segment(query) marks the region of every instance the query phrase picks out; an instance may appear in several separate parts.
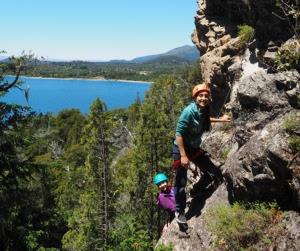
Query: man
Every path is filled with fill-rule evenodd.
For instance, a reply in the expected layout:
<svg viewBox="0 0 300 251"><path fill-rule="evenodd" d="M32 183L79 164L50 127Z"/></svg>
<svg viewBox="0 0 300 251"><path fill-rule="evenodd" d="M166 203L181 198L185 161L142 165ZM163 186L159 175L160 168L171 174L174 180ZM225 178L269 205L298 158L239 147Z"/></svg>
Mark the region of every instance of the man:
<svg viewBox="0 0 300 251"><path fill-rule="evenodd" d="M216 167L200 147L201 143L201 137L204 132L211 130L211 122L230 122L230 118L225 115L221 118L211 118L210 115L209 105L210 101L210 90L207 84L200 84L193 87L192 96L193 100L182 112L178 120L176 128L176 137L173 148L173 153L174 163L177 163L177 167L175 173L175 183L174 187L175 191L176 211L175 213L177 222L180 223L186 223L185 211L186 205L186 195L185 190L187 179L187 170L189 166L189 162L192 161L195 165L199 166L201 170L204 174L198 183L196 188L191 191L192 196L204 189L211 182L211 178L209 179L212 175L219 178L223 177L220 170Z"/></svg>

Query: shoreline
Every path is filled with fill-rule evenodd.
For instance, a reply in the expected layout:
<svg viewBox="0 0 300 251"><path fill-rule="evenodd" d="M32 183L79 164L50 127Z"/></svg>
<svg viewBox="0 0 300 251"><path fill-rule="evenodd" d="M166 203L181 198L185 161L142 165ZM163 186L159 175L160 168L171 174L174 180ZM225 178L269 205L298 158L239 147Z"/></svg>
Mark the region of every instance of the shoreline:
<svg viewBox="0 0 300 251"><path fill-rule="evenodd" d="M132 83L139 84L137 83L148 84L152 84L155 82L146 81L130 80L114 79L96 78L64 78L46 77L42 77L30 76L20 75L20 78L26 78L43 79L47 79L70 80L79 80L96 81L108 81L121 82ZM15 77L12 75L8 75L6 76Z"/></svg>

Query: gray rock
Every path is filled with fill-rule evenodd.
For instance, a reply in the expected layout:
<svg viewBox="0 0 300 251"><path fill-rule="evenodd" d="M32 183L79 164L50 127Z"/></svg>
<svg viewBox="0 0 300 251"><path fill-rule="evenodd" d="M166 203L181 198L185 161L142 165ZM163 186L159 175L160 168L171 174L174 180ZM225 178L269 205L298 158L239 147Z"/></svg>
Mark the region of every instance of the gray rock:
<svg viewBox="0 0 300 251"><path fill-rule="evenodd" d="M296 210L300 210L299 191L298 189L300 180L297 178L293 179L293 172L289 164L294 155L287 143L287 134L283 128L283 121L290 116L296 116L292 112L279 117L262 128L253 133L251 137L244 142L247 142L229 157L224 166L225 174L231 185L231 196L233 200L245 200L250 201L261 200L268 201L277 200L280 205L284 208L292 208ZM292 179L295 184L291 184Z"/></svg>
<svg viewBox="0 0 300 251"><path fill-rule="evenodd" d="M271 70L266 71L262 66L268 66L264 63L273 64L275 55L282 42L288 40L292 35L286 21L278 19L272 12L276 9L275 2L267 0L257 1L234 0L230 1L214 0L197 0L199 9L195 18L196 31L192 34L192 39L201 53L200 63L203 80L211 86L214 103L212 109L217 115L224 107L224 102L228 101L225 107L232 114L233 122L230 126L222 125L214 125L212 132L204 136L203 146L211 155L213 159L220 163L225 182L207 200L197 201L193 204L197 209L197 213L190 217L188 222L192 229L189 238L180 239L178 234L179 230L175 220L163 235L158 244L174 243L174 250L214 250L212 234L208 230L205 216L212 206L222 203L232 203L236 201L277 201L282 210L295 210L285 212L285 217L282 223L284 230L268 248L268 250L298 250L300 246L300 170L300 153L292 150L288 141L289 136L283 125L284 121L289 117L300 117L299 103L300 87L300 75L296 70L277 73ZM236 26L241 23L250 25L255 28L255 40L248 45L250 50L240 47L240 39L236 37ZM227 101L227 95L230 91L230 97Z"/></svg>
<svg viewBox="0 0 300 251"><path fill-rule="evenodd" d="M174 246L173 251L182 251L184 250L193 251L197 250L202 251L211 250L213 242L212 236L210 232L207 227L207 223L205 220L205 215L210 208L217 205L221 203L228 204L228 196L227 191L225 185L221 185L213 194L212 196L205 201L205 199L196 201L195 203L198 203L198 208L194 209L197 215L192 217L188 220L188 224L191 229L189 236L182 236L179 229L178 225L175 220L171 223L166 232L162 234L162 235L156 246L162 244L166 245L173 244Z"/></svg>

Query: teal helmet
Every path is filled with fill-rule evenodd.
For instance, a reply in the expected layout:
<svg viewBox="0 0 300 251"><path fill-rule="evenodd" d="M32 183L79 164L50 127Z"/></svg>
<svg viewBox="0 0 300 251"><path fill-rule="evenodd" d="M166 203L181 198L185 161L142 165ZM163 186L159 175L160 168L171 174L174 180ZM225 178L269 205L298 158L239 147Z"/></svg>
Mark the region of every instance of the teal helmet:
<svg viewBox="0 0 300 251"><path fill-rule="evenodd" d="M163 182L167 182L168 180L167 176L163 173L159 173L155 175L154 180L154 184L157 185L161 184Z"/></svg>

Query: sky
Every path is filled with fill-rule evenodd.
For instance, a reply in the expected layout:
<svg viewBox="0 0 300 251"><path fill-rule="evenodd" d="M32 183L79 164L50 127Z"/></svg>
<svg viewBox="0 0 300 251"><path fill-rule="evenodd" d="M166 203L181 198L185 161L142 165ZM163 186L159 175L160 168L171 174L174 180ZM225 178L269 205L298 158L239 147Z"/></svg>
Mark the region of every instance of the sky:
<svg viewBox="0 0 300 251"><path fill-rule="evenodd" d="M113 59L131 59L142 56L163 53L171 49L186 45L192 45L191 34L195 27L194 23L197 7L196 0L8 0L3 0L1 4L0 20L1 24L1 31L0 50L6 50L5 56L20 55L22 51L28 52L32 51L36 57L43 57L50 60L78 60L105 61Z"/></svg>

